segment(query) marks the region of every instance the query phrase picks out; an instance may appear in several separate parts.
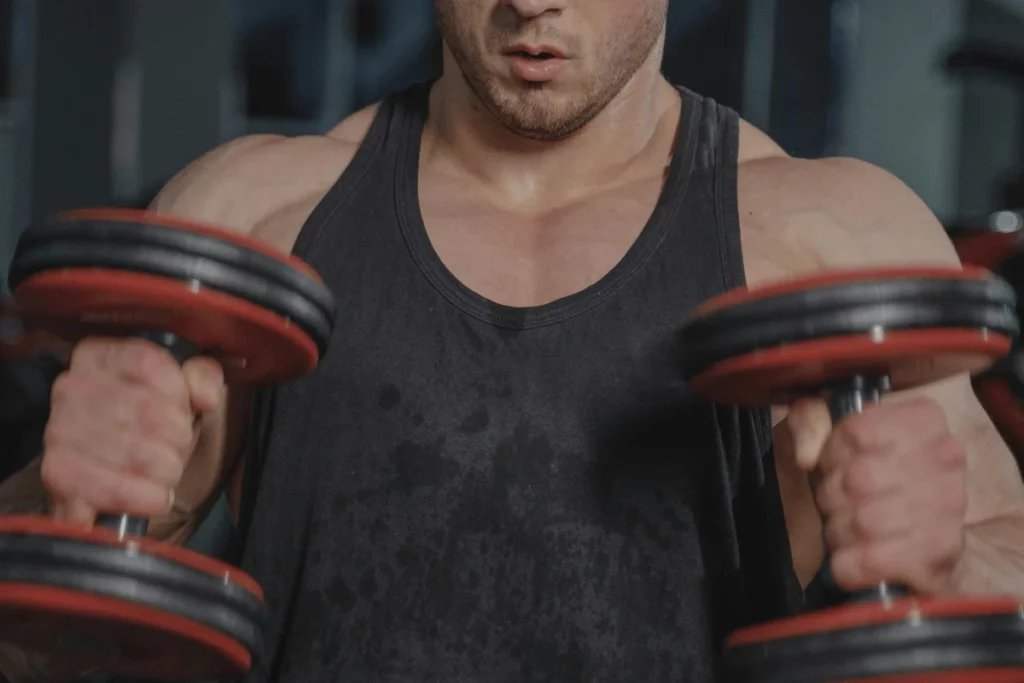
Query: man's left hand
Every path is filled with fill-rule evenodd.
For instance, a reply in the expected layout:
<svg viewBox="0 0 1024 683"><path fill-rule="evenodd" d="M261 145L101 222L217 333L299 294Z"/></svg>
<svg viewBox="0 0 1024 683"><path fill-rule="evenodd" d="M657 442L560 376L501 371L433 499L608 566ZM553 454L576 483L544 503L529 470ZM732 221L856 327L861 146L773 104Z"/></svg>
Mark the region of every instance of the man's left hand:
<svg viewBox="0 0 1024 683"><path fill-rule="evenodd" d="M917 398L872 406L846 418L833 428L826 406L820 401L802 401L790 407L788 419L795 440L797 463L810 473L817 504L823 519L826 544L832 555L832 575L838 585L847 591L871 587L883 581L907 585L918 593L941 593L950 591L964 548L964 519L966 504L966 459L964 447L950 432L943 409L931 399Z"/></svg>

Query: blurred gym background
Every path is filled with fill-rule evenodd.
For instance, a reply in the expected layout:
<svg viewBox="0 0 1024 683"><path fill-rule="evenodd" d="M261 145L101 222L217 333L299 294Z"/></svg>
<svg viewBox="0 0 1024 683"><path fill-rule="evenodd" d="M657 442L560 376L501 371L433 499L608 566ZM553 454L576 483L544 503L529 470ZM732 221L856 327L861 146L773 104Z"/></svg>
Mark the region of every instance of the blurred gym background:
<svg viewBox="0 0 1024 683"><path fill-rule="evenodd" d="M348 113L410 83L431 77L440 69L440 41L434 26L431 0L0 0L0 272L2 276L20 230L32 221L63 209L99 205L144 206L175 172L213 146L248 132L304 134L325 131ZM1024 0L672 0L665 70L672 80L734 107L797 156L851 155L885 167L907 182L950 227L1018 229L1024 200ZM46 416L49 383L60 368L25 362L0 365L0 479L35 457ZM218 508L192 545L200 550L223 555L231 539L223 508Z"/></svg>

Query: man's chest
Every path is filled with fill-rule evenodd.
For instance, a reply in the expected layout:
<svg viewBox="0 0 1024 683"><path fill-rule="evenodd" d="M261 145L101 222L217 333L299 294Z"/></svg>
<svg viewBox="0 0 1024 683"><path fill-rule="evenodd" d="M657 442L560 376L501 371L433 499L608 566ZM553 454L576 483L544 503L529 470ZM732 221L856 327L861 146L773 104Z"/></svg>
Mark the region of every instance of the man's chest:
<svg viewBox="0 0 1024 683"><path fill-rule="evenodd" d="M581 291L597 282L621 261L648 224L659 199L660 185L655 182L636 182L607 191L565 201L555 208L534 210L505 201L497 202L478 193L460 191L451 181L425 176L421 181L420 210L431 245L447 268L465 285L482 296L505 305L525 307L545 304Z"/></svg>

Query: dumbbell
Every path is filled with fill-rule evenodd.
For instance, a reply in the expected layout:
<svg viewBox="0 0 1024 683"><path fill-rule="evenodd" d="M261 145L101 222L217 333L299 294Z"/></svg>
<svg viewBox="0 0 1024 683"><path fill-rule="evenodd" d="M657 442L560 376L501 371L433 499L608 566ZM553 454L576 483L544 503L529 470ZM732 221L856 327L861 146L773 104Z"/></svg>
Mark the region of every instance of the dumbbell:
<svg viewBox="0 0 1024 683"><path fill-rule="evenodd" d="M782 406L801 398L819 396L826 400L835 424L892 391L918 387L962 373L979 373L1007 354L1018 331L1014 291L1006 282L982 269L930 268L837 271L757 288L737 288L712 299L696 311L684 325L681 337L681 369L695 395L719 404L739 406ZM734 632L725 642L724 663L728 683L837 683L851 681L898 683L1005 683L1024 681L1024 606L1019 600L996 597L917 597L902 587L884 584L850 596L836 589L841 599L824 608Z"/></svg>
<svg viewBox="0 0 1024 683"><path fill-rule="evenodd" d="M19 240L9 274L13 310L25 341L7 340L7 349L25 356L37 342L51 351L91 336L143 337L163 347L180 363L197 354L218 359L228 382L255 385L290 381L312 372L327 347L336 314L332 295L312 268L300 260L250 238L148 212L111 209L92 209L68 213L29 228ZM0 516L0 641L82 664L83 668L107 673L169 680L212 679L238 675L250 669L262 646L265 607L258 582L236 568L206 556L146 537L147 521L108 510L91 529L38 516Z"/></svg>

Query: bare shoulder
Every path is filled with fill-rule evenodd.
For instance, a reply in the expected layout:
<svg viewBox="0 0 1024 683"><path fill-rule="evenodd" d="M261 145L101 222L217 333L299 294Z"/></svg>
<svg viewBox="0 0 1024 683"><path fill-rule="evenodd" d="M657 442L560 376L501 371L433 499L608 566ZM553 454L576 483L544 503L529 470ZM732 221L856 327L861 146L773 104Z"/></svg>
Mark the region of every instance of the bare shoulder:
<svg viewBox="0 0 1024 683"><path fill-rule="evenodd" d="M263 238L288 251L301 226L320 200L350 164L372 123L376 110L374 105L351 115L325 135L288 137L275 135L244 136L215 148L194 161L175 176L162 190L152 204L152 210Z"/></svg>
<svg viewBox="0 0 1024 683"><path fill-rule="evenodd" d="M739 146L739 156L738 163L742 165L750 161L775 158L788 158L788 155L782 147L767 134L745 120L740 119Z"/></svg>
<svg viewBox="0 0 1024 683"><path fill-rule="evenodd" d="M750 284L836 268L855 268L909 264L932 265L959 265L957 254L944 229L929 207L902 181L884 169L856 159L838 158L811 160L782 157L766 157L741 163L739 175L739 205L744 256Z"/></svg>

